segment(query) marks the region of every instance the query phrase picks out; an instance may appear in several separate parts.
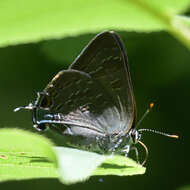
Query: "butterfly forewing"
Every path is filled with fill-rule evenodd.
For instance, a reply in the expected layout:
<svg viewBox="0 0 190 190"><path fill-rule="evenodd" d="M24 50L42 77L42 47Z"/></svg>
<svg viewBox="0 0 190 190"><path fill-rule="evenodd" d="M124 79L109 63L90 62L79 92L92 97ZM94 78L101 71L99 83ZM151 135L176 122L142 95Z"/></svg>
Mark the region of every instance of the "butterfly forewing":
<svg viewBox="0 0 190 190"><path fill-rule="evenodd" d="M120 116L120 121L115 128L119 127L118 130L121 126L124 133L128 132L127 131L131 128L134 123L136 115L135 110L135 103L131 81L130 75L128 67L127 58L125 51L119 36L113 32L103 32L95 37L86 47L81 53L70 67L70 69L74 69L82 71L88 73L95 80L103 86L104 91L111 96L114 104L119 112Z"/></svg>

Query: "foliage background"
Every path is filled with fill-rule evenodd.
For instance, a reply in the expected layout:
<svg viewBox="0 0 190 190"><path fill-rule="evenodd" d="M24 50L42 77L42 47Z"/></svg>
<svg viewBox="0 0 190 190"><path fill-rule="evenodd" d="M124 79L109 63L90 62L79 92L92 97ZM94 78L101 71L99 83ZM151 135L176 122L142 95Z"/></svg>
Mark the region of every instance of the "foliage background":
<svg viewBox="0 0 190 190"><path fill-rule="evenodd" d="M140 127L143 128L150 128L166 132L175 133L181 137L178 141L157 135L147 134L143 134L143 142L148 146L150 154L146 165L147 169L145 175L127 177L103 176L103 183L99 182L99 177L93 177L84 183L81 183L69 186L65 186L55 179L45 179L5 182L0 184L0 188L9 189L15 188L24 189L45 188L46 190L53 189L109 189L158 189L162 188L167 189L176 189L190 183L189 172L190 167L188 163L190 154L189 149L189 135L190 129L189 125L190 89L190 52L186 47L166 32L143 33L129 32L120 29L118 32L126 45L138 111L138 119L142 115L150 102L155 101L155 107L153 111L145 120ZM1 67L0 72L0 127L12 127L21 128L36 132L32 127L31 114L27 112L14 113L13 109L18 106L27 104L36 98L36 91L41 91L57 72L68 67L83 48L97 33L90 30L74 36L64 36L64 38L55 40L51 39L33 43L27 43L18 45L1 47L0 52ZM63 138L50 132L45 134L57 144L63 144ZM70 12L71 16L76 13Z"/></svg>

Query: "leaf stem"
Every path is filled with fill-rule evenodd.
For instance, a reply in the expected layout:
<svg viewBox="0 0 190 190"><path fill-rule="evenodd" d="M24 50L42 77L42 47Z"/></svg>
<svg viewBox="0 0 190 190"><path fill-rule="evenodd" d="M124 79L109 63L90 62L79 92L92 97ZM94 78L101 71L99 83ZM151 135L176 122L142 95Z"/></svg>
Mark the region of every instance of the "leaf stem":
<svg viewBox="0 0 190 190"><path fill-rule="evenodd" d="M144 1L140 0L127 0L136 5L147 12L148 12L157 19L159 19L165 26L166 24L166 30L178 40L182 42L190 51L190 29L185 25L178 19L177 19L175 15L173 15L165 14L164 11L161 11L157 8L153 6L152 6Z"/></svg>

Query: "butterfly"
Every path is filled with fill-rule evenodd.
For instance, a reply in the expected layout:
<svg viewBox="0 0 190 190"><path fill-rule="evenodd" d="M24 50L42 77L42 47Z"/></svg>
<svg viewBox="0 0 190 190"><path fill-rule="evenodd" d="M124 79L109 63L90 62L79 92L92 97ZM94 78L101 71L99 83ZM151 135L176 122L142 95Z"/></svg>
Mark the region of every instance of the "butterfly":
<svg viewBox="0 0 190 190"><path fill-rule="evenodd" d="M16 108L15 112L22 108L32 110L33 116L32 115L33 125L37 130L41 131L49 128L63 135L69 145L81 149L97 152L104 154L123 154L127 156L132 147L139 142L145 149L148 155L148 150L144 144L140 141L142 132L150 129L141 129L137 130L135 127L136 123L136 105L126 52L123 44L118 34L112 31L106 31L97 35L83 50L70 66L67 70L60 71L52 80L42 92L37 93L38 97L34 103L30 103L28 106ZM162 134L161 132L156 132ZM167 136L172 136L167 134Z"/></svg>

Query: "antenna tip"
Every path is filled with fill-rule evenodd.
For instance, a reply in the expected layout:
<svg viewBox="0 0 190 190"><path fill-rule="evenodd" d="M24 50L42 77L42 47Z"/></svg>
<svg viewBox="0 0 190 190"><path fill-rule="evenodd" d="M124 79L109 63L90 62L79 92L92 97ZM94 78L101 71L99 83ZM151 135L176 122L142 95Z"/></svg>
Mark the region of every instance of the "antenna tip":
<svg viewBox="0 0 190 190"><path fill-rule="evenodd" d="M180 137L177 135L170 135L171 138L174 138L178 139Z"/></svg>
<svg viewBox="0 0 190 190"><path fill-rule="evenodd" d="M154 103L152 101L149 105L149 107L151 110L154 106Z"/></svg>

